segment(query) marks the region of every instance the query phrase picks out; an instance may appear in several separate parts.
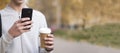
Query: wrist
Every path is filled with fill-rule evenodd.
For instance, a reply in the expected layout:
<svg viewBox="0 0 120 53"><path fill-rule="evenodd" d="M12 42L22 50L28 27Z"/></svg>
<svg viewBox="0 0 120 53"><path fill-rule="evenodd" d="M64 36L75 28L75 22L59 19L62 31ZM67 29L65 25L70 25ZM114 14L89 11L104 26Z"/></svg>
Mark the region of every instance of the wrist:
<svg viewBox="0 0 120 53"><path fill-rule="evenodd" d="M54 50L53 48L47 49L46 47L45 50L49 53Z"/></svg>
<svg viewBox="0 0 120 53"><path fill-rule="evenodd" d="M9 31L8 30L8 34L14 38L15 38L15 36L13 32Z"/></svg>

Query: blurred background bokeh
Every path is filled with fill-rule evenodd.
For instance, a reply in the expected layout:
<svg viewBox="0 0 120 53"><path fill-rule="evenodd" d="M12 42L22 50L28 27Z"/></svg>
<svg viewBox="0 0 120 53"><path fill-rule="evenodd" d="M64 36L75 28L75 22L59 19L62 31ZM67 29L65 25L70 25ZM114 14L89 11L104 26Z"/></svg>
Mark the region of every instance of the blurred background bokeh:
<svg viewBox="0 0 120 53"><path fill-rule="evenodd" d="M86 48L90 48L86 46L86 45L93 46L89 49L94 48L94 45L97 46L95 45L102 47L100 46L107 48L108 50L106 51L111 51L114 50L115 47L115 51L120 49L120 0L30 0L28 6L29 6L34 9L41 11L46 17L48 25L53 31L55 35L55 53L71 53L67 51L71 51L69 50L77 51L73 53L87 53L86 50L84 52L81 48L79 47ZM0 9L3 9L9 1L10 0L0 0ZM62 49L64 50L66 44L67 45L71 44L69 43L75 43L75 44L68 46L67 50L64 51L62 51ZM78 48L76 46L77 49L73 50L74 48L75 45L78 45ZM91 52L92 50L91 50L87 52L90 53L97 53L97 52ZM84 47L82 47L81 42L85 44L84 46ZM117 52L110 52L112 53L118 53ZM68 48L71 47L72 49ZM81 52L80 51L82 50L83 51ZM105 53L103 52L100 53ZM96 49L92 49L94 50ZM120 53L120 51L118 52ZM65 45L64 44L65 42ZM56 50L57 49L59 50Z"/></svg>

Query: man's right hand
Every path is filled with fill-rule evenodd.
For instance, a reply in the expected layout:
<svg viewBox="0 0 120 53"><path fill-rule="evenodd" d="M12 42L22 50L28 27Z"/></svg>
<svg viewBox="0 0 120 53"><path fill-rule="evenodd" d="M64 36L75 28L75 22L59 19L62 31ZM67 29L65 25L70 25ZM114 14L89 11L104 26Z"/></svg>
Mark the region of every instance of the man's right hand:
<svg viewBox="0 0 120 53"><path fill-rule="evenodd" d="M21 18L20 20L16 21L13 25L9 30L8 32L11 36L15 38L16 37L17 37L23 33L26 32L30 31L30 29L28 29L32 27L32 21L30 21L30 18Z"/></svg>

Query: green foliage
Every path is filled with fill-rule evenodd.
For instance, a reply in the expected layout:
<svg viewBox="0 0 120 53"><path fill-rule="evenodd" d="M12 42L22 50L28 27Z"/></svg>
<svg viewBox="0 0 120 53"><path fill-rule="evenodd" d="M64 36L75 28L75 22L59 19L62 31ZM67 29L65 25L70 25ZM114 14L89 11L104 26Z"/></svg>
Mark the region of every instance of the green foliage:
<svg viewBox="0 0 120 53"><path fill-rule="evenodd" d="M0 9L3 9L9 2L9 0L0 0Z"/></svg>
<svg viewBox="0 0 120 53"><path fill-rule="evenodd" d="M58 35L68 39L71 38L69 39L73 39L77 41L84 40L94 44L98 44L108 46L119 47L120 49L120 24L108 24L106 25L102 25L104 26L98 25L94 26L91 28L79 31L75 30L72 31L70 30L63 31L61 30L56 31L55 35ZM63 34L61 34L62 31Z"/></svg>
<svg viewBox="0 0 120 53"><path fill-rule="evenodd" d="M30 6L36 9L41 11L44 15L45 13L46 19L47 17L48 24L53 25L51 24L56 24L57 26L57 18L58 18L60 17L56 14L59 14L57 10L58 10L59 6L61 8L60 12L61 16L60 15L61 19L61 21L62 23L60 24L69 25L73 23L80 25L80 24L88 26L88 27L93 25L96 24L104 24L110 22L110 23L115 22L119 22L120 12L120 0L30 0ZM92 22L90 25L89 22ZM88 24L84 24L84 22L86 23ZM94 20L99 20L97 21ZM86 21L83 21L84 20Z"/></svg>

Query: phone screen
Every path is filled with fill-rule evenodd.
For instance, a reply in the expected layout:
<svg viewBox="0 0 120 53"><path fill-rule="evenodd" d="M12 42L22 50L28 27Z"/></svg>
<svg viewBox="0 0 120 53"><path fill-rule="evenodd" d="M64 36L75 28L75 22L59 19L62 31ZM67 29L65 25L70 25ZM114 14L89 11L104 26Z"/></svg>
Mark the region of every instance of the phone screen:
<svg viewBox="0 0 120 53"><path fill-rule="evenodd" d="M32 16L33 10L32 8L23 8L22 11L21 18L29 17L30 19L31 20L32 20Z"/></svg>

